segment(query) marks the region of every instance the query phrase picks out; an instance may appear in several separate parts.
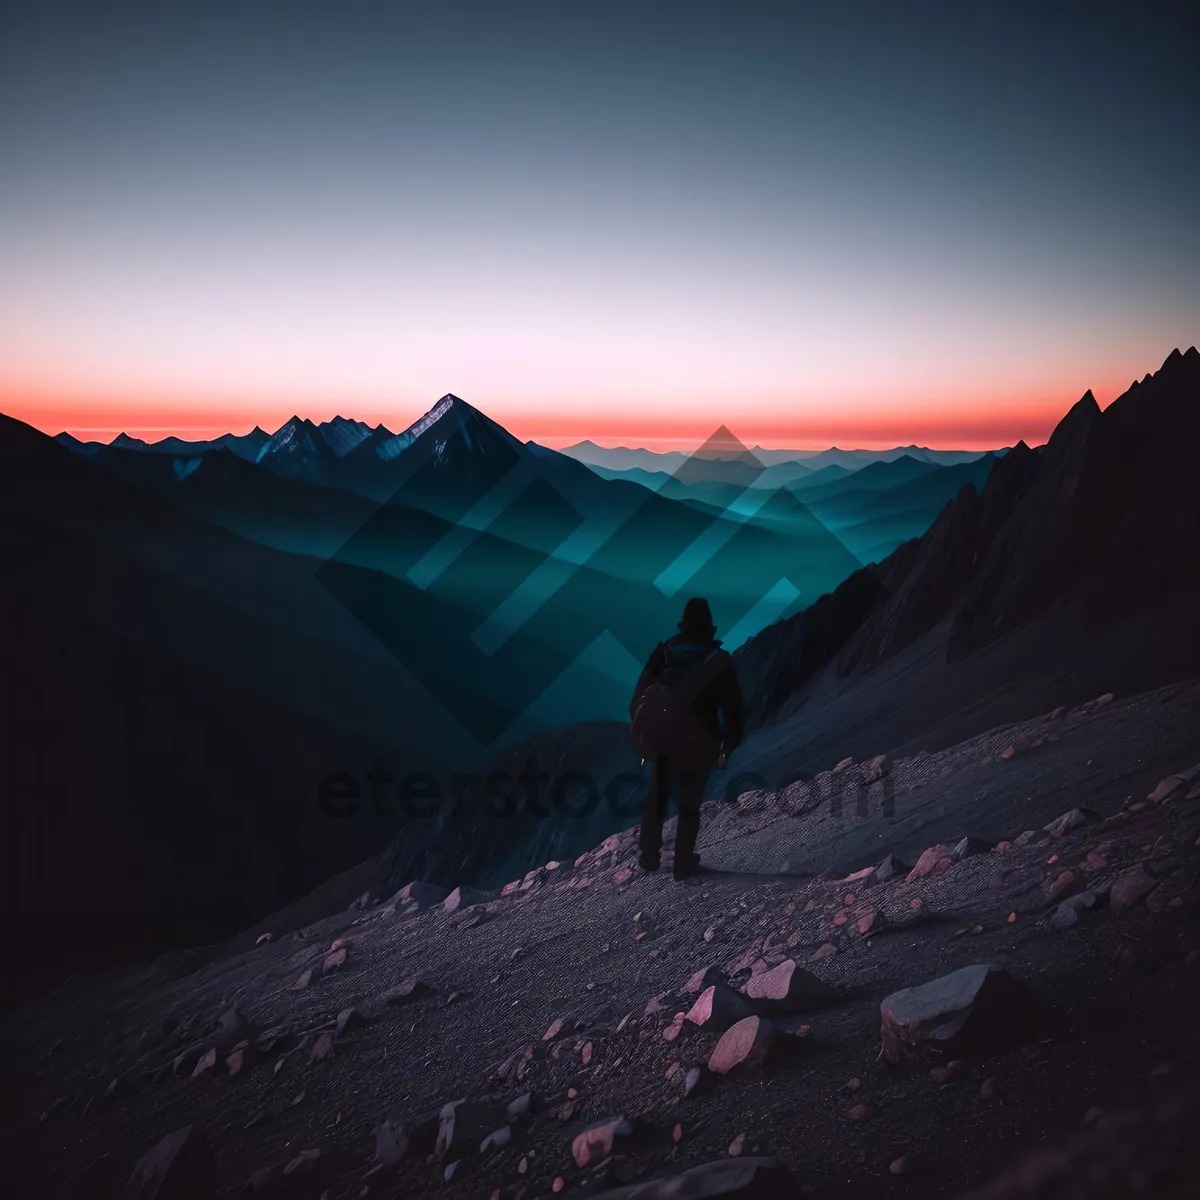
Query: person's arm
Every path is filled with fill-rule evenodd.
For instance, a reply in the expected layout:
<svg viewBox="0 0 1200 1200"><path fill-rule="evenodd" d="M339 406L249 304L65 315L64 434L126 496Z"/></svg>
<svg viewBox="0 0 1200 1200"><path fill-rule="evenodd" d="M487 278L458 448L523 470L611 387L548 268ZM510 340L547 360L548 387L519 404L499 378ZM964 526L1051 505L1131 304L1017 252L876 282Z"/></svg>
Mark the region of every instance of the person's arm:
<svg viewBox="0 0 1200 1200"><path fill-rule="evenodd" d="M638 680L629 708L631 719L646 688L657 680L665 666L665 653L660 643L648 660Z"/></svg>
<svg viewBox="0 0 1200 1200"><path fill-rule="evenodd" d="M721 705L723 722L722 751L725 757L729 756L740 743L744 734L745 720L744 702L734 665L731 660L722 676Z"/></svg>

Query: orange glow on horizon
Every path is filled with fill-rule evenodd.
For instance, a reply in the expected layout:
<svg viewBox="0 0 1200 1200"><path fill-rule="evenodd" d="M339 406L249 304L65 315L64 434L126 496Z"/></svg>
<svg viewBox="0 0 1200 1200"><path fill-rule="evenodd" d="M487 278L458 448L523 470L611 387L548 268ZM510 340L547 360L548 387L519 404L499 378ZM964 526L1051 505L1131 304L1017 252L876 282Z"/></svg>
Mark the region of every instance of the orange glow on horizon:
<svg viewBox="0 0 1200 1200"><path fill-rule="evenodd" d="M984 450L1012 444L1022 438L1031 445L1042 444L1068 409L1086 391L1087 383L1071 395L1059 391L1021 396L975 395L966 404L950 396L896 397L857 404L768 397L755 409L742 400L705 397L690 406L687 416L671 410L675 405L641 407L578 395L558 408L502 397L462 396L520 438L559 448L587 439L604 446L642 446L653 449L695 449L723 423L745 444L772 448L823 449L832 445L873 450L915 443L937 449ZM256 424L271 433L296 412L318 423L339 415L402 431L438 400L438 396L396 405L347 400L332 406L327 399L289 395L262 396L254 405L247 400L102 392L76 393L0 380L0 410L51 435L66 431L84 440L109 441L120 432L152 441L171 436L197 441L229 433L247 434ZM1091 387L1102 408L1127 389L1129 380Z"/></svg>

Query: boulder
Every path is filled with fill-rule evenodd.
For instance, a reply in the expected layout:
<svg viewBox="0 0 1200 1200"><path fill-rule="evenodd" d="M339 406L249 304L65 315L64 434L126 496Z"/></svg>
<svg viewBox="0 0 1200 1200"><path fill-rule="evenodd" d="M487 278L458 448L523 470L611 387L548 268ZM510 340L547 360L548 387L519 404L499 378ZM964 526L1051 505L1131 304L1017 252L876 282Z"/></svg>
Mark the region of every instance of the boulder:
<svg viewBox="0 0 1200 1200"><path fill-rule="evenodd" d="M610 1157L621 1150L635 1134L633 1123L622 1117L616 1117L585 1130L575 1137L572 1143L572 1154L577 1166L581 1168Z"/></svg>
<svg viewBox="0 0 1200 1200"><path fill-rule="evenodd" d="M725 1075L734 1072L750 1073L761 1069L767 1062L776 1043L777 1033L771 1022L757 1016L750 1016L738 1022L724 1033L713 1051L708 1064L709 1070L716 1074Z"/></svg>
<svg viewBox="0 0 1200 1200"><path fill-rule="evenodd" d="M861 768L863 782L869 785L883 778L890 768L890 762L887 755L878 755L862 763Z"/></svg>
<svg viewBox="0 0 1200 1200"><path fill-rule="evenodd" d="M695 995L715 984L722 981L721 971L715 966L710 965L694 973L683 986L681 990L684 995Z"/></svg>
<svg viewBox="0 0 1200 1200"><path fill-rule="evenodd" d="M753 1009L744 996L726 984L718 982L704 990L686 1014L685 1021L715 1032L723 1032L746 1017L753 1015Z"/></svg>
<svg viewBox="0 0 1200 1200"><path fill-rule="evenodd" d="M1049 918L1049 926L1058 929L1067 929L1074 925L1082 913L1094 907L1098 899L1096 893L1090 890L1085 890L1059 903Z"/></svg>
<svg viewBox="0 0 1200 1200"><path fill-rule="evenodd" d="M890 852L881 863L874 868L871 876L872 882L883 882L902 875L906 875L911 869L908 865L901 862Z"/></svg>
<svg viewBox="0 0 1200 1200"><path fill-rule="evenodd" d="M1152 792L1147 795L1147 800L1156 803L1160 803L1170 797L1182 787L1185 781L1179 774L1167 777L1160 781Z"/></svg>
<svg viewBox="0 0 1200 1200"><path fill-rule="evenodd" d="M907 876L909 882L929 876L936 871L944 870L953 864L953 857L954 847L943 844L938 844L923 851L917 862Z"/></svg>
<svg viewBox="0 0 1200 1200"><path fill-rule="evenodd" d="M1019 1029L1030 1005L1022 987L1006 972L988 964L975 964L915 987L904 989L887 997L881 1004L881 1032L884 1056L894 1064L907 1056L929 1049L948 1054L1000 1042Z"/></svg>
<svg viewBox="0 0 1200 1200"><path fill-rule="evenodd" d="M393 1166L404 1158L408 1152L410 1144L409 1138L401 1123L388 1119L380 1123L375 1130L376 1148L375 1146L374 1162L384 1167Z"/></svg>
<svg viewBox="0 0 1200 1200"><path fill-rule="evenodd" d="M952 862L956 863L970 857L990 851L990 844L983 839L967 836L956 843L950 855Z"/></svg>
<svg viewBox="0 0 1200 1200"><path fill-rule="evenodd" d="M399 908L414 905L416 911L421 911L444 903L449 894L447 890L436 885L419 881L412 881L399 890L389 901Z"/></svg>
<svg viewBox="0 0 1200 1200"><path fill-rule="evenodd" d="M777 1158L737 1156L705 1163L678 1174L649 1181L631 1184L594 1195L592 1200L790 1200L799 1194L798 1185L786 1167Z"/></svg>
<svg viewBox="0 0 1200 1200"><path fill-rule="evenodd" d="M793 959L786 959L775 967L754 976L745 984L744 995L755 1003L755 1007L764 1012L803 1012L837 1003L840 999L839 993L829 985L798 965Z"/></svg>
<svg viewBox="0 0 1200 1200"><path fill-rule="evenodd" d="M449 1156L477 1146L483 1139L506 1123L507 1114L504 1105L491 1102L477 1102L461 1100L447 1103L441 1111L438 1130L433 1153L436 1161L441 1161Z"/></svg>
<svg viewBox="0 0 1200 1200"><path fill-rule="evenodd" d="M138 1161L124 1191L124 1200L215 1200L219 1181L216 1159L205 1133L199 1126L189 1125L166 1136Z"/></svg>
<svg viewBox="0 0 1200 1200"><path fill-rule="evenodd" d="M1115 913L1121 913L1131 908L1142 900L1157 884L1157 880L1148 872L1142 863L1123 872L1113 883L1110 894L1111 907Z"/></svg>
<svg viewBox="0 0 1200 1200"><path fill-rule="evenodd" d="M410 977L379 994L373 1003L373 1007L388 1007L397 1006L409 1003L429 995L431 990L415 977Z"/></svg>
<svg viewBox="0 0 1200 1200"><path fill-rule="evenodd" d="M1045 826L1044 830L1052 837L1061 837L1086 824L1088 817L1082 808L1075 808L1068 811Z"/></svg>

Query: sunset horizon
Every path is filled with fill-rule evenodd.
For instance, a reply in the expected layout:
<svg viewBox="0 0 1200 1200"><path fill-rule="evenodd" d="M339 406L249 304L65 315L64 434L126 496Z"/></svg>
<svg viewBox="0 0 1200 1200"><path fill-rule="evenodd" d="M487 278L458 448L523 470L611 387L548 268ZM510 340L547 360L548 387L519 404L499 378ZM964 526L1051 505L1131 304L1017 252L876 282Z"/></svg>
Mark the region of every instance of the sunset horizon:
<svg viewBox="0 0 1200 1200"><path fill-rule="evenodd" d="M689 418L638 412L598 400L569 406L557 415L508 397L472 396L454 388L387 406L369 398L360 403L294 395L236 404L206 402L201 396L123 400L118 396L40 394L32 389L0 385L0 411L53 436L65 433L85 441L109 442L121 434L151 442L173 437L192 442L248 433L257 427L271 434L295 416L321 423L340 417L400 432L420 418L442 395L455 394L522 439L561 449L587 440L601 447L694 450L723 423L747 446L815 452L829 448L880 450L909 445L941 450L991 450L1017 443L1042 444L1071 406L1090 390L1102 410L1163 360L1159 357L1122 381L1088 382L1084 372L1080 388L1041 389L1020 402L1000 397L947 397L939 402L893 397L864 404L796 401L789 412L785 397L756 411L735 398L723 403L713 397Z"/></svg>

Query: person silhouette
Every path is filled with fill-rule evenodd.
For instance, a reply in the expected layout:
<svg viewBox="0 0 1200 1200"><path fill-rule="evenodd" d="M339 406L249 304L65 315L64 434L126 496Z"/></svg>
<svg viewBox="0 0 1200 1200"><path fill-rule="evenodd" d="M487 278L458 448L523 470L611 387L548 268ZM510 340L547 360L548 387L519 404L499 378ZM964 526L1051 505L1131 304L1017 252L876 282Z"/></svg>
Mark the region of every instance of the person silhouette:
<svg viewBox="0 0 1200 1200"><path fill-rule="evenodd" d="M732 658L720 645L707 599L695 596L687 601L676 634L655 648L641 673L630 705L631 737L642 758L652 763L651 783L644 799L640 836L640 865L649 872L660 869L663 828L672 789L678 786L678 817L673 875L681 880L695 873L700 861L696 848L700 824L700 807L712 768L723 768L744 734L744 703Z"/></svg>

